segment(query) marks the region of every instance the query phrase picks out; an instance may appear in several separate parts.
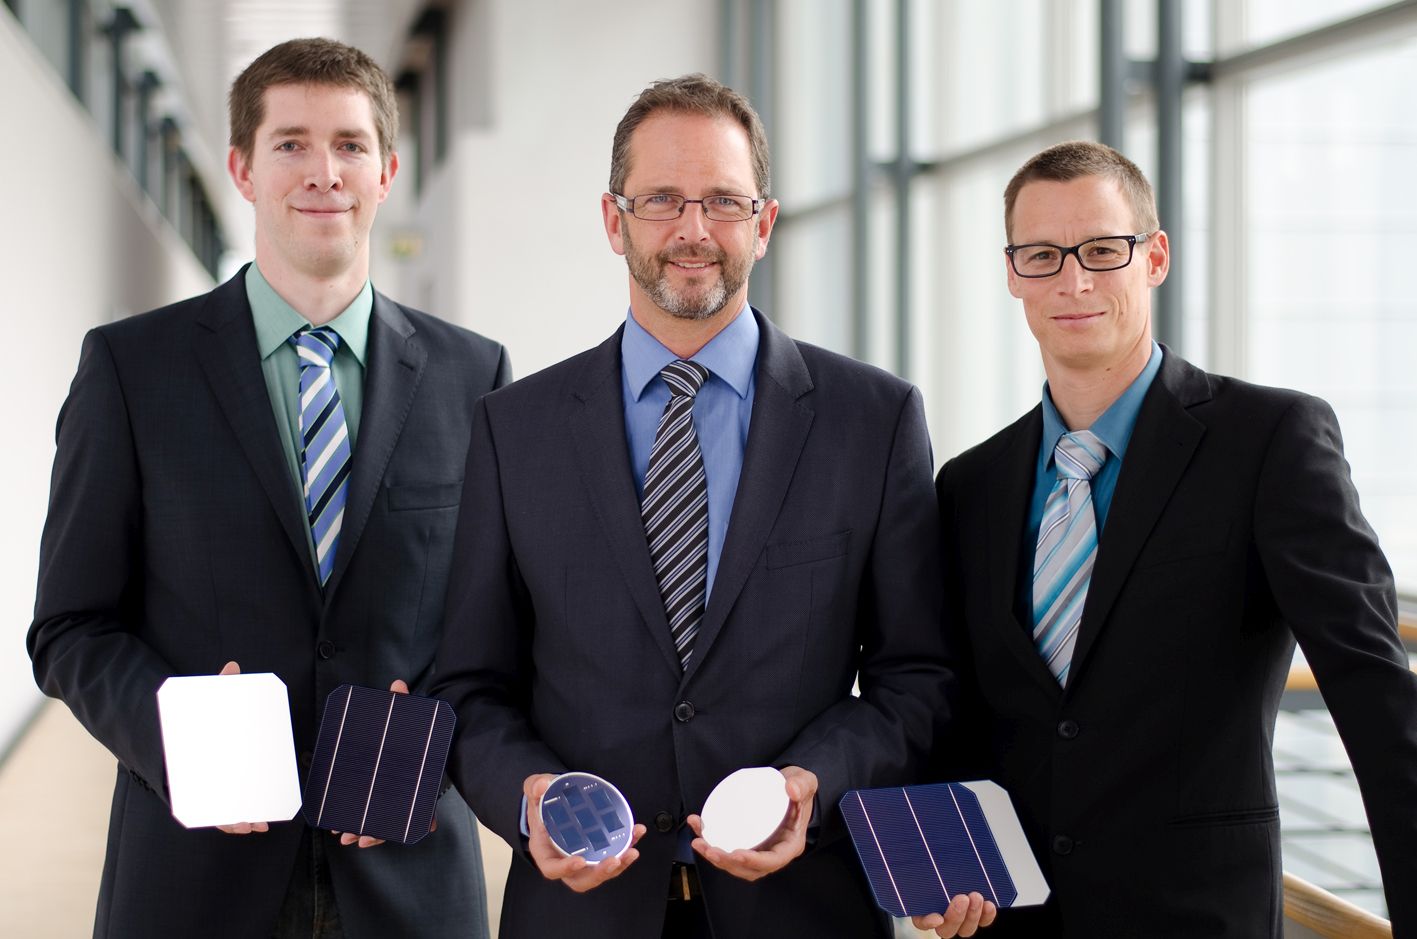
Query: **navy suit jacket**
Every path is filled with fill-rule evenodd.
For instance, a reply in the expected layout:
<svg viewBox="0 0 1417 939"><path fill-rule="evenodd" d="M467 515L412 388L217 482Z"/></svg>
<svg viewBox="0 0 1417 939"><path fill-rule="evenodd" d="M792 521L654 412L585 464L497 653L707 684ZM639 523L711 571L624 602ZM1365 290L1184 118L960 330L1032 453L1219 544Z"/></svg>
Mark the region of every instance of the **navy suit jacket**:
<svg viewBox="0 0 1417 939"><path fill-rule="evenodd" d="M946 465L938 477L949 620L972 659L951 741L956 757L971 737L983 761L954 765L954 776L991 776L1010 791L1054 895L1048 908L1002 913L990 936L1277 937L1283 932L1279 819L1271 750L1275 719L1297 636L1353 762L1368 813L1399 938L1417 927L1417 738L1417 683L1397 634L1393 576L1358 505L1333 411L1318 398L1204 373L1169 351L1143 402L1102 533L1066 689L1047 670L1019 613L1022 541L1041 433L1041 407Z"/></svg>
<svg viewBox="0 0 1417 939"><path fill-rule="evenodd" d="M699 863L708 914L719 937L798 935L889 936L837 816L836 803L849 788L898 783L914 773L945 689L931 458L919 392L905 382L861 363L793 341L757 313L761 330L754 404L744 461L717 576L687 671L678 663L653 572L629 463L623 412L619 332L598 347L486 397L477 407L435 692L455 705L459 718L450 774L486 824L517 846L523 780L532 774L573 770L596 772L620 788L649 832L638 845L642 856L623 875L583 895L545 879L522 854L512 866L503 908L502 936L518 939L572 928L578 937L659 938L673 858L685 815L698 812L715 783L742 766L797 764L818 774L821 831L816 846L778 873L751 885Z"/></svg>
<svg viewBox="0 0 1417 939"><path fill-rule="evenodd" d="M510 377L501 345L374 294L360 429L335 567L322 592L307 544L305 513L282 450L261 367L242 271L211 293L91 330L60 419L48 517L42 541L36 612L27 643L43 691L62 700L119 761L95 930L96 936L268 936L292 875L304 822L274 823L268 833L236 838L211 829L187 831L169 813L155 693L169 675L213 674L232 659L246 672L274 671L287 685L303 783L326 695L344 681L383 688L398 677L425 691L437 645L474 402ZM416 845L342 850L332 842L326 855L345 928L349 936L478 936L485 916L475 822L462 801L451 793L439 802L439 830Z"/></svg>

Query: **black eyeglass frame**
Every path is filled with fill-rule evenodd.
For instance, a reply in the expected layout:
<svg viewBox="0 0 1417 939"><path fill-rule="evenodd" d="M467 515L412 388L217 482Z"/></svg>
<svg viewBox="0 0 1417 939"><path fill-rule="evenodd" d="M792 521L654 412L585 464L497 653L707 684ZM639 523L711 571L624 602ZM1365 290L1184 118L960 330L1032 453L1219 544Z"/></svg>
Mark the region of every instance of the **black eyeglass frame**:
<svg viewBox="0 0 1417 939"><path fill-rule="evenodd" d="M630 212L637 219L654 222L675 220L682 217L689 204L699 204L706 218L711 221L727 222L731 223L749 221L761 212L769 200L765 198L759 199L750 199L744 195L725 193L717 194L698 199L687 199L675 193L653 192L631 197L611 192L619 209ZM635 214L634 205L637 200L655 196L671 196L682 200L676 215L657 218L649 218ZM716 218L711 215L705 205L706 199L720 198L725 196L746 199L750 202L751 210L749 215L740 219L732 219Z"/></svg>
<svg viewBox="0 0 1417 939"><path fill-rule="evenodd" d="M1160 229L1152 231L1129 235L1114 235L1093 237L1070 247L1066 247L1051 243L1030 243L1005 245L1004 251L1009 258L1011 266L1017 276L1029 279L1037 279L1055 276L1061 272L1068 256L1072 255L1083 270L1095 273L1114 271L1129 267L1134 257L1135 247L1139 244L1143 244L1158 233ZM1101 241L1122 240L1127 242L1129 247L1126 260L1122 263L1106 267L1094 267L1085 262L1080 252L1082 247ZM1057 268L1049 273L1037 274L1026 274L1018 269L1015 253L1029 247L1044 247L1057 249L1060 253Z"/></svg>

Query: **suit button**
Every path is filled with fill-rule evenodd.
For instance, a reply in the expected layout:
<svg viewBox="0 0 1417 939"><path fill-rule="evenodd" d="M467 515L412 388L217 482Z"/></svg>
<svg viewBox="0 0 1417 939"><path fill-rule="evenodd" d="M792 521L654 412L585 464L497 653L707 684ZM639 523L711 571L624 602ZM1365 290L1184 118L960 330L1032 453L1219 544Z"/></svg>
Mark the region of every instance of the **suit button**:
<svg viewBox="0 0 1417 939"><path fill-rule="evenodd" d="M317 646L317 654L321 659L326 660L333 658L335 651L335 644L331 641L327 639L319 642Z"/></svg>
<svg viewBox="0 0 1417 939"><path fill-rule="evenodd" d="M682 723L686 723L692 719L695 715L695 709L691 702L686 701L682 701L674 707L673 714L676 720Z"/></svg>
<svg viewBox="0 0 1417 939"><path fill-rule="evenodd" d="M1058 835L1053 838L1052 846L1055 853L1059 855L1069 855L1073 851L1075 844L1073 839L1065 835Z"/></svg>
<svg viewBox="0 0 1417 939"><path fill-rule="evenodd" d="M1079 732L1079 726L1077 722L1071 719L1066 719L1057 724L1057 733L1059 737L1067 740L1071 740L1077 737Z"/></svg>
<svg viewBox="0 0 1417 939"><path fill-rule="evenodd" d="M654 819L654 824L657 831L661 833L668 833L674 828L674 817L667 812L659 812Z"/></svg>

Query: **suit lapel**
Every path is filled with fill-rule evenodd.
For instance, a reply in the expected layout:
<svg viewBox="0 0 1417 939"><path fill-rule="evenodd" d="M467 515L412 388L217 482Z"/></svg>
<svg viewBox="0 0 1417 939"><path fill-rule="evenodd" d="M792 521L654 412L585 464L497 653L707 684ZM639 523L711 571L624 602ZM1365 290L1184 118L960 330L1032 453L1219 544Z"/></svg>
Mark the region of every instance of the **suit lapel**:
<svg viewBox="0 0 1417 939"><path fill-rule="evenodd" d="M988 554L990 614L988 622L998 624L997 638L1019 661L1022 668L1052 696L1060 696L1063 690L1047 668L1032 639L1032 623L1020 623L1017 613L1022 578L1021 562L1026 555L1022 544L1035 480L1035 469L1042 430L1042 411L1039 405L1014 424L1002 449L992 461L986 487L985 517L990 521L985 537Z"/></svg>
<svg viewBox="0 0 1417 939"><path fill-rule="evenodd" d="M1189 406L1210 399L1208 376L1166 349L1161 368L1144 400L1126 453L1103 531L1073 656L1069 684L1077 681L1137 557L1155 525L1204 434L1204 425L1186 412Z"/></svg>
<svg viewBox="0 0 1417 939"><path fill-rule="evenodd" d="M269 498L274 511L300 563L307 570L312 587L317 581L306 538L306 518L282 450L271 401L260 363L260 354L244 283L245 267L233 278L210 293L196 320L202 328L196 341L197 355L211 388L248 461Z"/></svg>
<svg viewBox="0 0 1417 939"><path fill-rule="evenodd" d="M620 365L621 329L590 353L571 393L576 403L568 419L575 460L584 481L586 494L602 527L611 552L648 631L675 676L682 671L672 640L648 548L628 455Z"/></svg>
<svg viewBox="0 0 1417 939"><path fill-rule="evenodd" d="M364 404L353 454L348 492L335 563L325 594L327 598L334 595L365 528L386 469L402 432L426 364L427 352L416 336L414 327L399 307L376 291L369 323L369 358L364 379Z"/></svg>
<svg viewBox="0 0 1417 939"><path fill-rule="evenodd" d="M755 310L760 331L760 345L750 429L732 512L714 583L685 678L691 677L715 640L754 566L761 556L788 489L815 415L803 399L813 388L812 379L795 343Z"/></svg>

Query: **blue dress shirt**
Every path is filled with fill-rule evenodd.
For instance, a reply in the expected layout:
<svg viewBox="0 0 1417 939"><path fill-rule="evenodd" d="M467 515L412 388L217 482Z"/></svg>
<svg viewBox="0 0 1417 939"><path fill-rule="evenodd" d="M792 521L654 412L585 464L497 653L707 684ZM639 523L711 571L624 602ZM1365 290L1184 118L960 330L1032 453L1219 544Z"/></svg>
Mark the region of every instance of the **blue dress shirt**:
<svg viewBox="0 0 1417 939"><path fill-rule="evenodd" d="M1160 368L1163 354L1159 345L1153 340L1151 354L1145 367L1127 388L1089 428L1107 448L1107 455L1102 467L1090 482L1100 544L1105 523L1130 438L1144 398ZM1020 619L1031 629L1033 623L1032 608L1032 572L1036 544L1047 498L1057 480L1054 453L1058 440L1069 431L1051 398L1046 381L1042 395L1043 426L1036 466L1034 484L1022 552L1021 600Z"/></svg>
<svg viewBox="0 0 1417 939"><path fill-rule="evenodd" d="M708 368L710 375L697 394L692 415L705 465L709 521L706 597L711 593L741 471L754 397L756 360L759 344L759 328L750 307L745 305L733 321L690 359ZM645 476L658 424L671 394L659 372L678 358L634 319L632 311L627 317L621 345L622 386L627 444L637 493L642 499ZM694 833L686 826L681 831L674 860L690 864L696 859L690 845ZM521 798L521 835L529 837L526 797Z"/></svg>
<svg viewBox="0 0 1417 939"><path fill-rule="evenodd" d="M733 321L690 359L709 369L710 376L698 393L693 407L693 422L703 456L708 494L708 558L706 595L711 594L740 475L754 396L759 329L751 309L746 304ZM679 358L642 327L630 313L627 317L621 345L623 402L629 455L637 493L641 497L655 435L670 392L659 371Z"/></svg>

